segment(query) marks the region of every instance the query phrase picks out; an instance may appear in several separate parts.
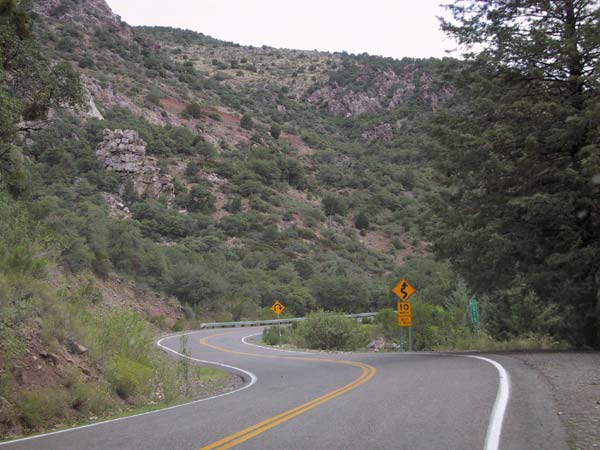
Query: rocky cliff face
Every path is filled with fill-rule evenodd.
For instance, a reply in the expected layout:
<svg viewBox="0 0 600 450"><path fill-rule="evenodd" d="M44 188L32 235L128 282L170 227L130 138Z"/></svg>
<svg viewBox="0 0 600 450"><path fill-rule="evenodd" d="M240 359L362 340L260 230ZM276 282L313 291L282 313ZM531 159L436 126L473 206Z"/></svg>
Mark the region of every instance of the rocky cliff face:
<svg viewBox="0 0 600 450"><path fill-rule="evenodd" d="M334 83L316 90L308 98L308 102L318 107L326 109L330 115L350 117L362 114L371 114L386 110L391 110L411 99L415 99L430 105L433 110L437 110L452 94L452 90L448 87L434 86L434 81L432 75L419 71L414 65L409 65L399 74L391 69L383 69L367 65L360 68L359 74L352 84L343 86Z"/></svg>
<svg viewBox="0 0 600 450"><path fill-rule="evenodd" d="M128 41L132 41L134 36L133 31L129 25L122 21L118 15L114 14L108 5L104 0L46 0L32 2L32 9L37 14L59 20L63 24L67 22L81 26L91 31L105 31L113 33Z"/></svg>
<svg viewBox="0 0 600 450"><path fill-rule="evenodd" d="M139 195L146 195L150 198L157 199L161 196L166 196L169 202L174 198L174 187L171 176L167 174L162 174L157 164L157 158L146 155L146 144L135 130L111 130L105 129L103 133L103 141L97 146L96 155L108 170L113 170L119 173L124 179L128 178L132 180L134 191Z"/></svg>

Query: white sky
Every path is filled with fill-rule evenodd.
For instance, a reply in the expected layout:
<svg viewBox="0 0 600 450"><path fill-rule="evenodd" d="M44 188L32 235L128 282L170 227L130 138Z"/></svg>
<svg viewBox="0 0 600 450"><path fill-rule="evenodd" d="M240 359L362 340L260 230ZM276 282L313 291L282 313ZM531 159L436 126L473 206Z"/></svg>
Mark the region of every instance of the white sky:
<svg viewBox="0 0 600 450"><path fill-rule="evenodd" d="M246 45L280 47L293 49L331 51L343 51L395 57L442 57L446 55L445 50L454 50L455 44L440 31L437 16L444 15L444 10L438 5L451 2L444 0L183 0L106 0L113 10L131 25L158 25L195 30L219 39Z"/></svg>

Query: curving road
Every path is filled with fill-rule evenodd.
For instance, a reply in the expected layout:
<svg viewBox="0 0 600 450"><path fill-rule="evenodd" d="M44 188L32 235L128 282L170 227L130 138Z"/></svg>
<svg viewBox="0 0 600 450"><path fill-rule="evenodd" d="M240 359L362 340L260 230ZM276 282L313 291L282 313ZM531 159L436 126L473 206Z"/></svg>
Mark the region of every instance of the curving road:
<svg viewBox="0 0 600 450"><path fill-rule="evenodd" d="M159 411L2 444L3 450L200 450L235 448L243 449L378 450L388 449L425 450L443 449L470 450L566 450L565 435L543 381L538 374L519 361L506 356L405 353L323 354L279 351L252 345L261 329L242 328L231 330L188 332L192 359L197 361L218 363L241 375L247 383L240 389L230 393ZM180 336L162 338L159 345L174 354L180 349ZM504 370L510 375L510 389L500 378Z"/></svg>

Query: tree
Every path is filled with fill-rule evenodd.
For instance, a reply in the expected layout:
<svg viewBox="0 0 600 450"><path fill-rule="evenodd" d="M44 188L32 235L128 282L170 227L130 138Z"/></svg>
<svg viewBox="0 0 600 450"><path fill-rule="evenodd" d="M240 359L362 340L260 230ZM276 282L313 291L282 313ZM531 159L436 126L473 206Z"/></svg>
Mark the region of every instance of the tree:
<svg viewBox="0 0 600 450"><path fill-rule="evenodd" d="M240 126L245 129L249 130L253 128L253 122L252 117L248 114L244 114L241 119L240 122Z"/></svg>
<svg viewBox="0 0 600 450"><path fill-rule="evenodd" d="M534 0L497 0L485 2L460 0L448 6L454 20L442 20L442 28L468 49L483 45L483 50L476 56L505 75L512 74L513 80L546 89L551 87L568 97L576 97L597 84L597 65L600 57L599 10L598 3L593 0L557 0L545 2ZM475 54L471 52L467 56L475 59ZM543 86L537 83L542 80L546 82Z"/></svg>
<svg viewBox="0 0 600 450"><path fill-rule="evenodd" d="M343 202L338 196L334 195L328 194L321 201L324 212L326 216L341 215L345 215L346 210L345 206Z"/></svg>
<svg viewBox="0 0 600 450"><path fill-rule="evenodd" d="M270 129L270 133L272 137L276 140L279 139L279 138L281 134L281 129L277 124L273 124Z"/></svg>
<svg viewBox="0 0 600 450"><path fill-rule="evenodd" d="M362 211L357 214L357 215L355 219L355 227L360 230L366 230L369 228L370 224L367 214L363 211Z"/></svg>
<svg viewBox="0 0 600 450"><path fill-rule="evenodd" d="M600 346L600 219L600 186L592 181L600 166L600 124L597 68L600 54L600 7L592 0L571 0L547 2L504 0L487 2L457 2L449 7L454 19L443 22L443 28L461 43L471 48L464 70L459 70L454 78L457 93L447 112L437 118L436 135L440 144L435 155L438 179L445 188L432 200L432 225L427 231L438 256L447 257L475 291L492 293L507 289L518 281L522 292L530 292L572 319L549 331L580 344ZM483 48L478 54L472 48Z"/></svg>
<svg viewBox="0 0 600 450"><path fill-rule="evenodd" d="M215 208L215 200L214 196L210 191L209 187L206 183L202 183L193 186L189 192L188 199L185 205L189 211L194 212L212 213Z"/></svg>
<svg viewBox="0 0 600 450"><path fill-rule="evenodd" d="M195 119L199 119L201 118L203 113L202 110L201 105L196 102L192 102L187 105L184 111L184 115Z"/></svg>

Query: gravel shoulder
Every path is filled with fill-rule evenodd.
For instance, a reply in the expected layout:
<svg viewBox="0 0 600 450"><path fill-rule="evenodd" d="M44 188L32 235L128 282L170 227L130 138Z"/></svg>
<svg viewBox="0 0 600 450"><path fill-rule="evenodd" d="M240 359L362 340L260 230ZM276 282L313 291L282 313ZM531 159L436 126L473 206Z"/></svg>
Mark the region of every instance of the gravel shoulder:
<svg viewBox="0 0 600 450"><path fill-rule="evenodd" d="M528 366L539 372L548 383L556 404L557 412L567 432L569 447L574 450L600 450L600 352L540 352L538 353L510 353L511 357L522 361Z"/></svg>

